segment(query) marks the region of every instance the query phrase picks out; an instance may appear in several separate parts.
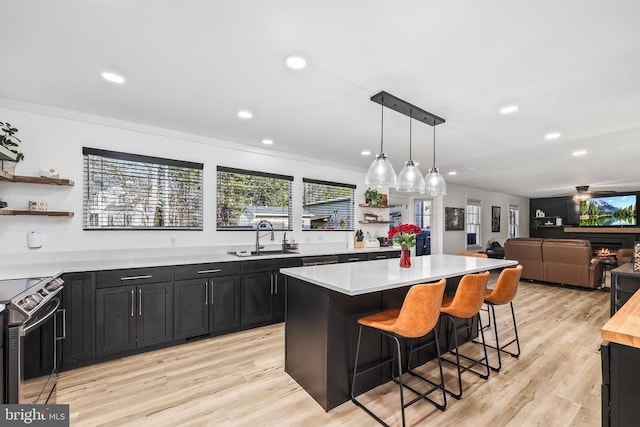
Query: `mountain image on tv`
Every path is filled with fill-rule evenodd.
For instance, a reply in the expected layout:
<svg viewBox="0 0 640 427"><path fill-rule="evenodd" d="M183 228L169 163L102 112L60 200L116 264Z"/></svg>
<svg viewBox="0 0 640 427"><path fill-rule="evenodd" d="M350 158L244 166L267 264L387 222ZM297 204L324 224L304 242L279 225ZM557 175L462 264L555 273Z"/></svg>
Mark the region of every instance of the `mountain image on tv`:
<svg viewBox="0 0 640 427"><path fill-rule="evenodd" d="M627 195L625 196L616 196L596 198L580 202L580 226L623 226L636 225L636 195Z"/></svg>

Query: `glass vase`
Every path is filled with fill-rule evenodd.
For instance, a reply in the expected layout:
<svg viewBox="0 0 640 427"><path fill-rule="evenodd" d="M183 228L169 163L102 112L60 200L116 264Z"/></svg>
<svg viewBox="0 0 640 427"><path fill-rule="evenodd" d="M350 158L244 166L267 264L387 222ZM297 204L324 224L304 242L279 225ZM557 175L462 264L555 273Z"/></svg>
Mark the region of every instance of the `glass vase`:
<svg viewBox="0 0 640 427"><path fill-rule="evenodd" d="M400 267L407 268L411 267L411 264L410 251L405 245L401 245L401 252L400 261L399 263Z"/></svg>

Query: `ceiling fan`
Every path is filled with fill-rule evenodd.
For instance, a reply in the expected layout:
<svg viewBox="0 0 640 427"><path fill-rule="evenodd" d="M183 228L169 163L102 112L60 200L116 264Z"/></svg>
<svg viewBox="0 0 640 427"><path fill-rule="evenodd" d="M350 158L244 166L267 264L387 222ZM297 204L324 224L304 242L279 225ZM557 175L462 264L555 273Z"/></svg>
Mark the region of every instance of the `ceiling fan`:
<svg viewBox="0 0 640 427"><path fill-rule="evenodd" d="M601 196L611 195L617 193L614 191L596 191L598 192L589 191L589 185L581 185L576 187L576 192L572 198L576 201L585 201L590 199L591 197L596 195Z"/></svg>

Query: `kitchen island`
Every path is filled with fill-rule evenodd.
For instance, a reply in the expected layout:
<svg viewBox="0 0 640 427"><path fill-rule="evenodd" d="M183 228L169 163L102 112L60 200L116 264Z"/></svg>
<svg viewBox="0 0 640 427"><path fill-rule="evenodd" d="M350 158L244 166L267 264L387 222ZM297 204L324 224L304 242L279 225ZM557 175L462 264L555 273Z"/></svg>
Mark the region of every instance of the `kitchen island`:
<svg viewBox="0 0 640 427"><path fill-rule="evenodd" d="M447 277L446 295L453 295L461 277L466 274L498 269L516 265L518 261L448 255L441 254L412 258L412 267L401 268L397 259L380 260L355 263L306 267L284 268L279 271L287 277L285 332L285 369L327 412L350 399L350 379L352 373L358 327L356 321L362 316L391 308L400 307L410 286L419 283L433 282ZM383 360L389 353L387 342L378 335L363 334L361 361L365 364ZM357 395L389 380L388 369L381 368L372 371L362 380L362 389L355 390ZM434 355L424 352L419 355L422 363ZM441 342L446 334L440 334Z"/></svg>

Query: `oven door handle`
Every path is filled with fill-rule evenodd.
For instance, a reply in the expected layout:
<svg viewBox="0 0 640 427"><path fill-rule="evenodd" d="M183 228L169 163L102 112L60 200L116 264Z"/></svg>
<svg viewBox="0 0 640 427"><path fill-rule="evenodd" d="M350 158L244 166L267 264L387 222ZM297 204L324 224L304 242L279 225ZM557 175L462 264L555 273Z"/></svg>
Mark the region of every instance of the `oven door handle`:
<svg viewBox="0 0 640 427"><path fill-rule="evenodd" d="M42 323L48 320L52 314L53 315L56 312L60 305L60 299L56 297L56 302L55 307L52 308L49 312L36 322L27 326L24 326L20 328L20 335L23 336L27 333L32 329L37 327Z"/></svg>

